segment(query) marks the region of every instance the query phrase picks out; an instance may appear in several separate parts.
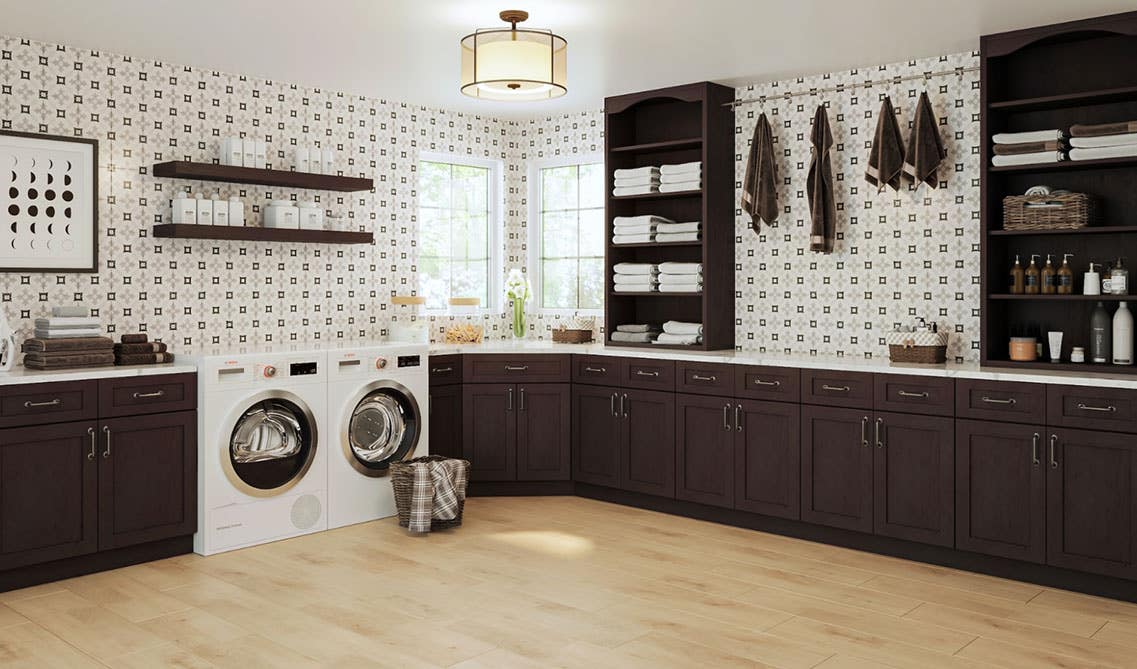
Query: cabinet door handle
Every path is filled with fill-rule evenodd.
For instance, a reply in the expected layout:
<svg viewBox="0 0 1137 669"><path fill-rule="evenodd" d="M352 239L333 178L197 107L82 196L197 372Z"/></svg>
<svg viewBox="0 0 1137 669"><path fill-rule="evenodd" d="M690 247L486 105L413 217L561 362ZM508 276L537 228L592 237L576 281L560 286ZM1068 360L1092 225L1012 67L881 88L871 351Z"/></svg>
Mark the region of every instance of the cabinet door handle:
<svg viewBox="0 0 1137 669"><path fill-rule="evenodd" d="M597 368L586 366L584 369L585 372L590 373L606 373L606 368L602 367Z"/></svg>
<svg viewBox="0 0 1137 669"><path fill-rule="evenodd" d="M926 391L918 393L914 393L902 390L898 391L898 396L905 398L913 398L924 399L929 397L929 393Z"/></svg>
<svg viewBox="0 0 1137 669"><path fill-rule="evenodd" d="M513 411L513 400L514 392L512 387L508 389L508 396L507 411Z"/></svg>
<svg viewBox="0 0 1137 669"><path fill-rule="evenodd" d="M157 391L146 393L142 393L136 392L131 395L135 399L143 399L158 398L164 396L165 393L164 390L157 390Z"/></svg>
<svg viewBox="0 0 1137 669"><path fill-rule="evenodd" d="M39 408L53 406L57 406L62 404L62 399L56 398L49 401L38 402L26 401L24 403L24 408Z"/></svg>
<svg viewBox="0 0 1137 669"><path fill-rule="evenodd" d="M1093 406L1082 403L1077 403L1077 409L1081 410L1099 412L1107 412L1112 413L1117 411L1116 407L1112 405L1101 407Z"/></svg>
<svg viewBox="0 0 1137 669"><path fill-rule="evenodd" d="M1032 438L1031 457L1033 466L1039 466L1040 462L1038 449L1041 436L1039 433L1035 432Z"/></svg>
<svg viewBox="0 0 1137 669"><path fill-rule="evenodd" d="M507 371L525 371L529 368L527 365L517 366L513 366L507 365L503 368Z"/></svg>
<svg viewBox="0 0 1137 669"><path fill-rule="evenodd" d="M87 459L91 461L95 460L97 451L97 440L95 430L93 427L89 427L87 431L90 439L90 450L87 455Z"/></svg>
<svg viewBox="0 0 1137 669"><path fill-rule="evenodd" d="M431 369L431 373L447 373L453 371L453 367L437 367Z"/></svg>
<svg viewBox="0 0 1137 669"><path fill-rule="evenodd" d="M874 433L874 440L878 449L883 449L885 445L882 429L883 423L883 418L878 417L875 422Z"/></svg>
<svg viewBox="0 0 1137 669"><path fill-rule="evenodd" d="M619 393L613 393L610 398L610 411L613 416L618 416L616 409L616 398Z"/></svg>
<svg viewBox="0 0 1137 669"><path fill-rule="evenodd" d="M658 371L653 371L649 372L642 370L636 369L636 376L656 377L660 376Z"/></svg>
<svg viewBox="0 0 1137 669"><path fill-rule="evenodd" d="M848 386L840 386L840 387L828 385L827 384L822 386L822 389L826 391L841 392L848 392L851 388Z"/></svg>
<svg viewBox="0 0 1137 669"><path fill-rule="evenodd" d="M525 392L523 387L519 391L519 411L525 411Z"/></svg>
<svg viewBox="0 0 1137 669"><path fill-rule="evenodd" d="M620 402L620 411L622 416L626 419L628 416L627 398L627 394L625 393L621 395Z"/></svg>
<svg viewBox="0 0 1137 669"><path fill-rule="evenodd" d="M781 386L780 381L764 381L758 378L754 379L754 384L758 386L777 387Z"/></svg>
<svg viewBox="0 0 1137 669"><path fill-rule="evenodd" d="M870 444L867 435L867 425L870 420L868 416L863 416L861 422L861 443L863 448L868 448Z"/></svg>
<svg viewBox="0 0 1137 669"><path fill-rule="evenodd" d="M104 433L105 437L106 446L105 450L102 455L105 460L111 456L111 431L109 426L104 425L102 429Z"/></svg>
<svg viewBox="0 0 1137 669"><path fill-rule="evenodd" d="M730 413L731 405L726 403L723 408L723 426L725 430L730 431L732 428L730 422Z"/></svg>
<svg viewBox="0 0 1137 669"><path fill-rule="evenodd" d="M742 407L740 404L735 406L735 431L741 432L743 428L742 423Z"/></svg>
<svg viewBox="0 0 1137 669"><path fill-rule="evenodd" d="M698 381L708 381L712 382L716 381L716 376L713 375L709 376L704 376L696 374L692 374L692 379Z"/></svg>
<svg viewBox="0 0 1137 669"><path fill-rule="evenodd" d="M1056 443L1058 439L1057 434L1052 434L1050 438L1049 449L1050 467L1053 469L1058 469L1059 464L1056 458Z"/></svg>
<svg viewBox="0 0 1137 669"><path fill-rule="evenodd" d="M1014 398L1009 398L1005 399L999 398L995 398L984 396L980 399L985 403L1004 405L1008 405L1012 406L1017 404L1017 400Z"/></svg>

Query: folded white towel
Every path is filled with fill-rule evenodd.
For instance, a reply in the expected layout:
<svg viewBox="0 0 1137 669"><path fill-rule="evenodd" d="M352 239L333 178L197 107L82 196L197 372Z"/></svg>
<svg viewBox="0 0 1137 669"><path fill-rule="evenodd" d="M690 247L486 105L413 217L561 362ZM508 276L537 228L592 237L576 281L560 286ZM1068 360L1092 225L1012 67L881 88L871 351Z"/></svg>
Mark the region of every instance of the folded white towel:
<svg viewBox="0 0 1137 669"><path fill-rule="evenodd" d="M660 274L656 276L661 285L666 284L666 285L702 283L703 279L702 274Z"/></svg>
<svg viewBox="0 0 1137 669"><path fill-rule="evenodd" d="M663 331L669 334L676 335L699 335L703 334L703 323L695 322L668 321L663 324Z"/></svg>
<svg viewBox="0 0 1137 669"><path fill-rule="evenodd" d="M1137 144L1137 133L1126 133L1120 134L1091 137L1074 137L1070 138L1069 143L1071 147L1080 148L1095 148Z"/></svg>
<svg viewBox="0 0 1137 669"><path fill-rule="evenodd" d="M649 186L640 186L623 188L617 187L613 189L613 195L616 197L623 197L643 195L659 192L659 188L654 185Z"/></svg>
<svg viewBox="0 0 1137 669"><path fill-rule="evenodd" d="M627 225L614 227L614 234L624 235L639 234L647 234L655 232L657 229L656 224L646 223L645 224L633 225Z"/></svg>
<svg viewBox="0 0 1137 669"><path fill-rule="evenodd" d="M652 343L658 334L654 332L630 332L618 330L612 333L610 337L611 341L626 343Z"/></svg>
<svg viewBox="0 0 1137 669"><path fill-rule="evenodd" d="M653 242L655 238L655 234L651 233L646 234L626 235L614 235L613 240L613 244L617 245L622 244L627 244L648 243Z"/></svg>
<svg viewBox="0 0 1137 669"><path fill-rule="evenodd" d="M676 262L671 261L658 264L659 271L663 273L674 274L700 274L702 271L702 264L694 262Z"/></svg>
<svg viewBox="0 0 1137 669"><path fill-rule="evenodd" d="M641 215L637 216L617 216L613 218L613 225L617 227L624 225L631 225L643 223L673 223L673 221L664 217L653 215Z"/></svg>
<svg viewBox="0 0 1137 669"><path fill-rule="evenodd" d="M667 174L662 175L659 179L659 183L663 184L698 181L701 181L701 172L691 172L689 173Z"/></svg>
<svg viewBox="0 0 1137 669"><path fill-rule="evenodd" d="M998 133L992 136L992 141L997 144L1010 144L1027 143L1051 141L1057 141L1065 138L1065 133L1057 128L1052 130L1045 130L1009 133Z"/></svg>
<svg viewBox="0 0 1137 669"><path fill-rule="evenodd" d="M647 286L632 284L615 284L613 288L614 292L658 292L658 287L654 285Z"/></svg>
<svg viewBox="0 0 1137 669"><path fill-rule="evenodd" d="M647 175L658 175L660 171L659 166L644 166L636 168L627 168L614 170L614 178L618 178L637 177Z"/></svg>
<svg viewBox="0 0 1137 669"><path fill-rule="evenodd" d="M1048 152L1041 152L1012 155L997 155L992 157L992 165L996 167L1053 163L1065 160L1065 154L1059 151L1057 152L1052 151Z"/></svg>
<svg viewBox="0 0 1137 669"><path fill-rule="evenodd" d="M658 285L657 290L662 293L701 293L703 289L702 283L694 284L661 284Z"/></svg>
<svg viewBox="0 0 1137 669"><path fill-rule="evenodd" d="M665 193L669 193L691 191L698 191L701 187L701 182L696 180L683 182L662 184L658 187L658 192Z"/></svg>
<svg viewBox="0 0 1137 669"><path fill-rule="evenodd" d="M86 317L90 316L90 311L87 307L70 305L52 307L51 313L52 317Z"/></svg>
<svg viewBox="0 0 1137 669"><path fill-rule="evenodd" d="M692 232L690 233L684 233L662 234L656 233L655 237L655 241L660 242L698 242L701 238L701 233L697 232Z"/></svg>
<svg viewBox="0 0 1137 669"><path fill-rule="evenodd" d="M100 327L101 323L99 317L54 317L50 318L37 318L34 322L34 327L42 329L81 329L96 328Z"/></svg>
<svg viewBox="0 0 1137 669"><path fill-rule="evenodd" d="M672 234L677 233L699 232L701 228L701 222L689 222L685 223L665 223L657 224L656 228L657 232Z"/></svg>
<svg viewBox="0 0 1137 669"><path fill-rule="evenodd" d="M702 343L702 335L687 335L662 333L655 339L653 343L658 344L681 345L694 345Z"/></svg>
<svg viewBox="0 0 1137 669"><path fill-rule="evenodd" d="M695 173L701 171L701 160L677 164L669 164L660 166L659 171L661 175L666 174Z"/></svg>
<svg viewBox="0 0 1137 669"><path fill-rule="evenodd" d="M1069 154L1070 160L1088 160L1125 157L1137 156L1137 144L1130 144L1117 146L1090 148L1078 148L1070 150Z"/></svg>
<svg viewBox="0 0 1137 669"><path fill-rule="evenodd" d="M613 284L620 284L647 285L654 285L658 283L657 275L649 274L640 275L630 274L623 274L613 273Z"/></svg>
<svg viewBox="0 0 1137 669"><path fill-rule="evenodd" d="M35 328L34 333L35 338L48 339L75 337L97 337L103 335L101 327L95 327L97 328L81 329L74 328L70 329L45 329Z"/></svg>
<svg viewBox="0 0 1137 669"><path fill-rule="evenodd" d="M613 182L614 187L629 187L647 185L658 185L661 181L660 177L655 175L648 176L628 177L616 177Z"/></svg>
<svg viewBox="0 0 1137 669"><path fill-rule="evenodd" d="M637 275L653 275L658 273L658 265L649 263L636 263L622 262L614 265L614 272L618 274Z"/></svg>

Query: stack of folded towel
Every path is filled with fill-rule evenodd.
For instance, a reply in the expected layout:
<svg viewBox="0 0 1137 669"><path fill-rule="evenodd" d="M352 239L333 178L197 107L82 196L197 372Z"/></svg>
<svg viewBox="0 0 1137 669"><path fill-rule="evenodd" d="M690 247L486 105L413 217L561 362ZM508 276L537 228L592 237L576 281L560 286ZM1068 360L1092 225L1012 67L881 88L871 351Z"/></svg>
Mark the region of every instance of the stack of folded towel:
<svg viewBox="0 0 1137 669"><path fill-rule="evenodd" d="M615 292L655 292L659 290L658 274L659 270L657 265L646 263L625 263L614 264L613 284Z"/></svg>
<svg viewBox="0 0 1137 669"><path fill-rule="evenodd" d="M625 324L617 326L615 331L611 335L610 339L615 342L632 343L652 343L660 333L660 329L657 325L649 324Z"/></svg>
<svg viewBox="0 0 1137 669"><path fill-rule="evenodd" d="M702 343L703 327L701 323L697 323L674 321L668 321L663 324L663 332L654 339L652 343L659 344L682 345L696 345Z"/></svg>
<svg viewBox="0 0 1137 669"><path fill-rule="evenodd" d="M101 325L98 317L91 317L88 309L81 307L53 307L51 318L35 318L35 337L43 339L85 337L96 337L102 334Z"/></svg>
<svg viewBox="0 0 1137 669"><path fill-rule="evenodd" d="M1121 122L1091 125L1073 125L1070 129L1071 138L1069 156L1071 160L1088 160L1137 156L1137 120Z"/></svg>
<svg viewBox="0 0 1137 669"><path fill-rule="evenodd" d="M655 241L656 231L660 225L675 224L669 219L652 215L640 215L638 216L616 216L613 220L613 244L648 243Z"/></svg>
<svg viewBox="0 0 1137 669"><path fill-rule="evenodd" d="M660 243L669 242L698 242L701 238L701 222L696 221L692 222L661 222L656 225L656 232L655 241Z"/></svg>
<svg viewBox="0 0 1137 669"><path fill-rule="evenodd" d="M161 342L149 342L147 334L123 334L120 343L114 345L115 365L130 365L161 364L173 362L174 356L168 352L166 344Z"/></svg>
<svg viewBox="0 0 1137 669"><path fill-rule="evenodd" d="M88 309L76 307L57 307L52 309L52 317L35 320L35 336L23 342L24 366L29 369L50 370L114 365L113 340L102 336L99 318L90 316Z"/></svg>
<svg viewBox="0 0 1137 669"><path fill-rule="evenodd" d="M697 190L701 189L701 161L695 161L681 164L664 165L659 168L660 178L659 192L664 193Z"/></svg>
<svg viewBox="0 0 1137 669"><path fill-rule="evenodd" d="M615 169L614 174L613 195L617 197L649 194L659 192L661 180L660 168L656 166L645 166L640 168L622 169Z"/></svg>
<svg viewBox="0 0 1137 669"><path fill-rule="evenodd" d="M658 278L659 286L658 291L666 293L701 293L703 288L702 264L694 262L665 262L658 265L659 273Z"/></svg>
<svg viewBox="0 0 1137 669"><path fill-rule="evenodd" d="M1060 129L1009 133L996 133L992 138L994 143L992 165L998 167L1003 166L1041 164L1058 162L1066 159L1065 146L1065 135Z"/></svg>

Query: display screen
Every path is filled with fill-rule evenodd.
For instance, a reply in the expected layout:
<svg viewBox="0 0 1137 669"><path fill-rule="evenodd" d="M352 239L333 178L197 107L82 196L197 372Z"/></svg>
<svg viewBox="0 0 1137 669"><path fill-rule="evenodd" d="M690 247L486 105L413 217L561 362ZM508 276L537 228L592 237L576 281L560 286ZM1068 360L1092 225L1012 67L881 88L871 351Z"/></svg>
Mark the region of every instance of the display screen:
<svg viewBox="0 0 1137 669"><path fill-rule="evenodd" d="M416 355L411 356L399 356L397 360L397 368L416 367L420 366L420 356Z"/></svg>
<svg viewBox="0 0 1137 669"><path fill-rule="evenodd" d="M316 375L318 371L317 362L302 362L300 363L292 363L290 366L290 376Z"/></svg>

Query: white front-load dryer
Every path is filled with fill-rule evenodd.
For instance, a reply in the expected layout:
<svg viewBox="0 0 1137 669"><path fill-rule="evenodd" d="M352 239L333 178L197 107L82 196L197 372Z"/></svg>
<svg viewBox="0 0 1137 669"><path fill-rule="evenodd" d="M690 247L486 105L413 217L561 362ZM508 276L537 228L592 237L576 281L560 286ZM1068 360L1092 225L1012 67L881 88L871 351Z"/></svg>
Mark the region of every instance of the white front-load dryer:
<svg viewBox="0 0 1137 669"><path fill-rule="evenodd" d="M189 356L199 369L198 529L194 539L195 553L208 555L327 529L327 463L328 449L326 353L315 348L287 347L232 353L221 351Z"/></svg>
<svg viewBox="0 0 1137 669"><path fill-rule="evenodd" d="M333 528L394 516L396 509L389 473L391 463L428 454L428 399L427 346L418 344L347 345L328 352L328 405L334 444L329 450L328 475L328 527Z"/></svg>

